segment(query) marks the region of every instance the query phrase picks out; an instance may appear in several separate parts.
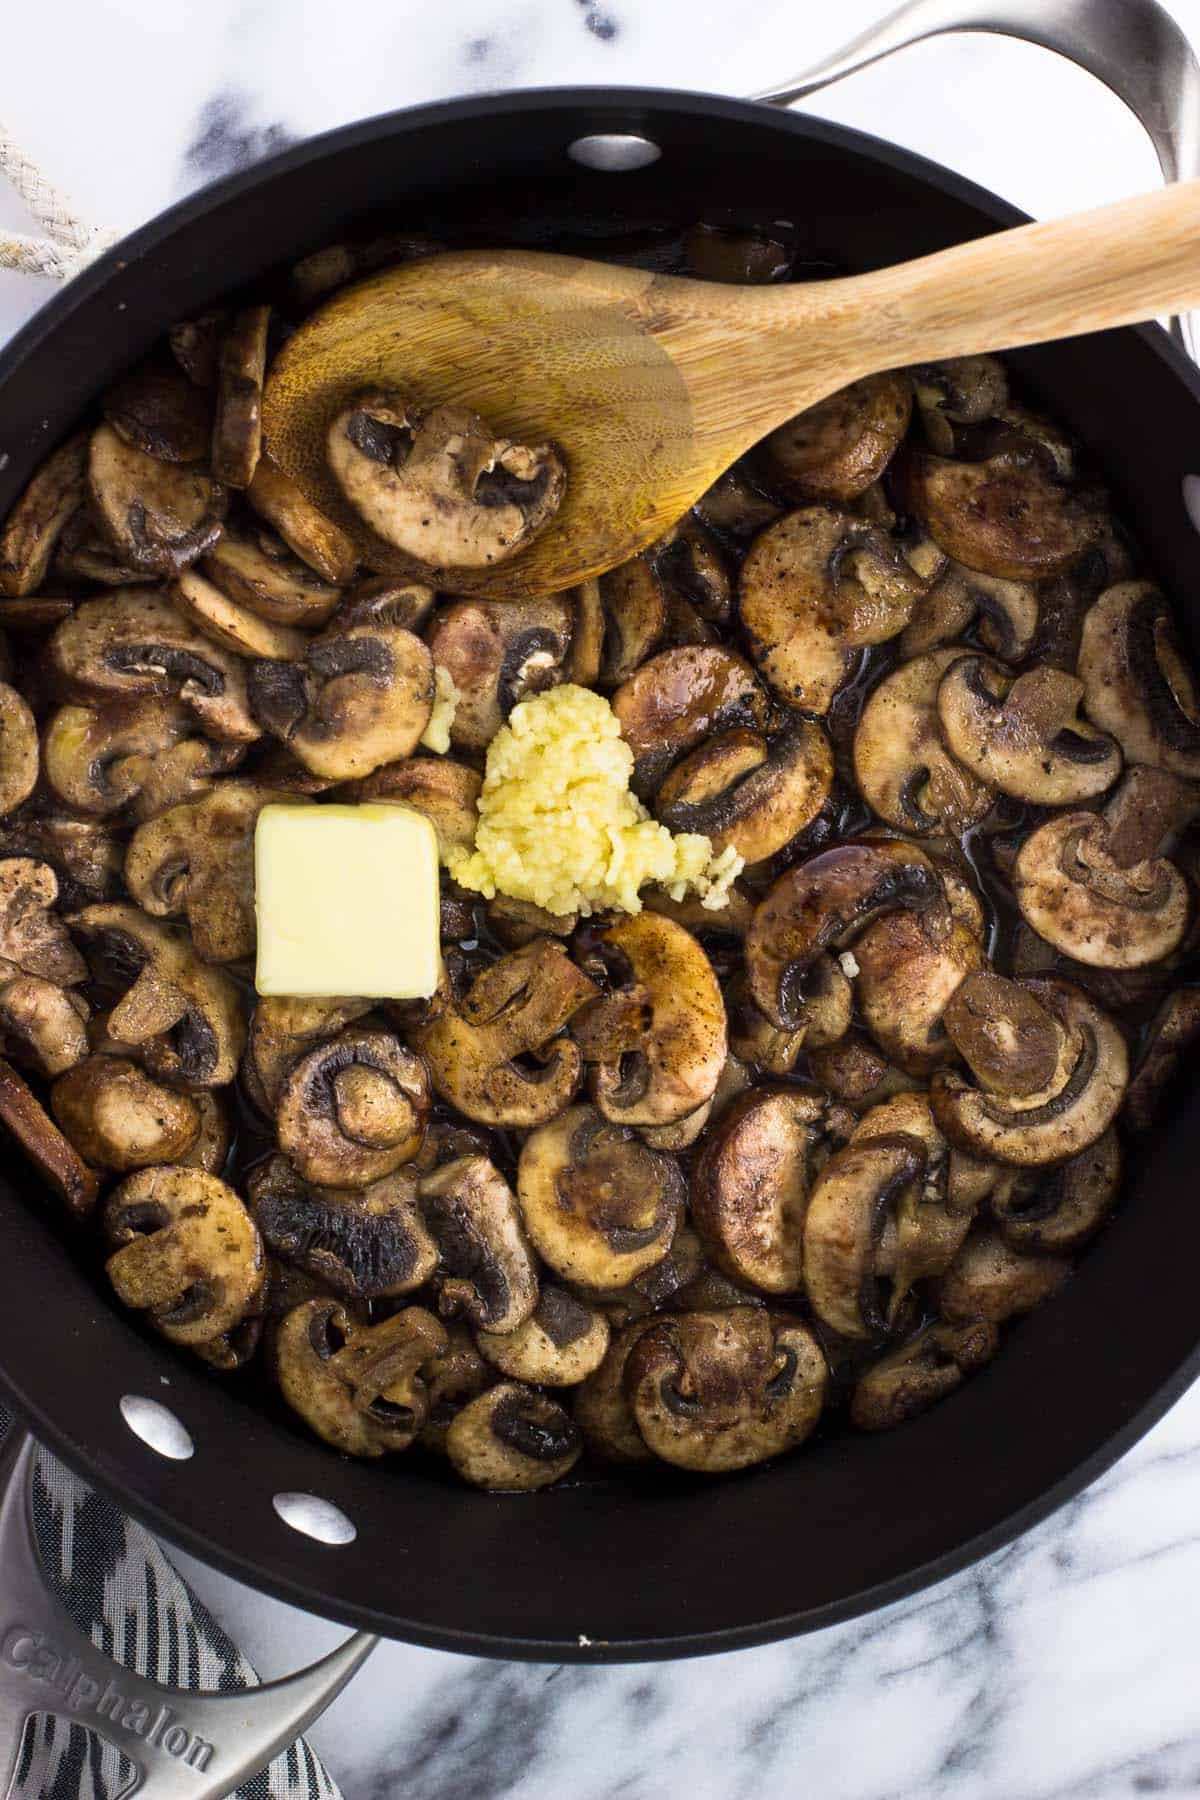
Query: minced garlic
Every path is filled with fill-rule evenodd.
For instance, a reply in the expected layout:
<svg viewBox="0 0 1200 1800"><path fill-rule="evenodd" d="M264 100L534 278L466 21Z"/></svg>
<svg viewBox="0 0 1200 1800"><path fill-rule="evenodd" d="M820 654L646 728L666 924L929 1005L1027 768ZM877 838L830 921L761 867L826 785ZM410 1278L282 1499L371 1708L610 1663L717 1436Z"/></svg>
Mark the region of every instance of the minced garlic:
<svg viewBox="0 0 1200 1800"><path fill-rule="evenodd" d="M693 890L707 909L726 906L730 887L743 867L743 859L730 847L714 858L709 838L699 834L673 834L653 820L629 788L635 760L608 700L588 689L568 683L521 701L489 746L473 852L450 846L445 857L451 875L463 886L492 899L498 892L558 914L642 910L638 890L649 884L661 885L677 901Z"/></svg>
<svg viewBox="0 0 1200 1800"><path fill-rule="evenodd" d="M450 734L461 695L447 669L440 665L434 665L435 696L431 715L420 741L422 746L438 754L445 754L450 748Z"/></svg>

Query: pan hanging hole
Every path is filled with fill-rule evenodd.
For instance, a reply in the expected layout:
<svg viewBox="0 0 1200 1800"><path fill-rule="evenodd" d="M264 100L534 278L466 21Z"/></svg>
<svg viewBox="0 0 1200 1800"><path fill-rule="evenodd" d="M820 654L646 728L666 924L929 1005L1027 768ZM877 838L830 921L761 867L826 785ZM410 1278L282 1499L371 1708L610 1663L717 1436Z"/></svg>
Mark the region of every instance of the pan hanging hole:
<svg viewBox="0 0 1200 1800"><path fill-rule="evenodd" d="M644 135L633 133L597 133L578 137L567 148L567 155L577 163L599 172L627 172L647 167L661 158L662 151L660 146Z"/></svg>
<svg viewBox="0 0 1200 1800"><path fill-rule="evenodd" d="M119 1408L126 1425L150 1449L169 1460L184 1461L193 1457L195 1448L191 1435L173 1412L159 1402L142 1396L129 1394L120 1399Z"/></svg>
<svg viewBox="0 0 1200 1800"><path fill-rule="evenodd" d="M358 1530L344 1512L333 1503L311 1494L300 1492L280 1492L273 1497L273 1507L280 1519L293 1529L326 1545L341 1546L354 1542Z"/></svg>
<svg viewBox="0 0 1200 1800"><path fill-rule="evenodd" d="M1200 475L1191 474L1184 476L1182 486L1184 504L1194 528L1200 533Z"/></svg>

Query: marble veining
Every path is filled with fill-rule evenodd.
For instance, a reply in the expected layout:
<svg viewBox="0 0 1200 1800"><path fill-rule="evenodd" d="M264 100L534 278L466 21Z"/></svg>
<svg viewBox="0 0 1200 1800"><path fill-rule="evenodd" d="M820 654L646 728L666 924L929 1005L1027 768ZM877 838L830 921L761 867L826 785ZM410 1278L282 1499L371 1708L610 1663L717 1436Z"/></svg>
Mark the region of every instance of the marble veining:
<svg viewBox="0 0 1200 1800"><path fill-rule="evenodd" d="M1103 1479L1017 1543L918 1598L803 1640L693 1662L612 1668L506 1665L387 1644L310 1735L352 1800L714 1800L818 1794L825 1800L1101 1800L1200 1793L1200 1666L1193 1623L1200 1604L1200 1387ZM784 77L882 11L882 0L844 0L834 9L776 0L738 9L721 0L323 0L209 0L201 13L144 0L60 1L5 9L0 116L95 221L127 229L195 187L315 131L391 107L467 92L561 82L638 83L750 93ZM1056 59L997 39L967 38L927 46L817 99L811 109L911 145L1045 216L1151 185L1156 165L1138 129L1104 90ZM184 1570L266 1673L281 1672L337 1641L339 1629L280 1606L180 1558ZM0 273L0 342L42 303L51 286ZM1178 17L1200 38L1200 0L1170 0ZM28 229L17 200L0 192L0 222Z"/></svg>

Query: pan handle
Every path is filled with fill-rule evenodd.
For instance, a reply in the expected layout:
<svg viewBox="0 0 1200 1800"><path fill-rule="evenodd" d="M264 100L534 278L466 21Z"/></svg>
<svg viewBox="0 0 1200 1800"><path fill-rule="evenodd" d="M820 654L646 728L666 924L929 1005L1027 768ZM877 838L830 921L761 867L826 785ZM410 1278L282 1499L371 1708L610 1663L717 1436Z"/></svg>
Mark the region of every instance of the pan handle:
<svg viewBox="0 0 1200 1800"><path fill-rule="evenodd" d="M913 44L947 33L982 32L1018 38L1054 51L1098 78L1129 107L1151 138L1167 183L1200 175L1200 65L1185 33L1157 0L910 0L838 51L791 78L785 85L753 96L768 104L785 106ZM1200 361L1200 327L1195 314L1172 322L1173 334L1194 360Z"/></svg>
<svg viewBox="0 0 1200 1800"><path fill-rule="evenodd" d="M37 1445L15 1425L0 1453L0 1794L15 1794L18 1759L26 1721L32 1714L51 1714L87 1728L121 1751L134 1772L115 1800L142 1793L159 1800L221 1800L275 1758L329 1706L375 1647L377 1638L358 1633L308 1669L257 1688L222 1694L179 1691L158 1685L116 1663L99 1651L47 1586L37 1552L32 1513L32 1482Z"/></svg>

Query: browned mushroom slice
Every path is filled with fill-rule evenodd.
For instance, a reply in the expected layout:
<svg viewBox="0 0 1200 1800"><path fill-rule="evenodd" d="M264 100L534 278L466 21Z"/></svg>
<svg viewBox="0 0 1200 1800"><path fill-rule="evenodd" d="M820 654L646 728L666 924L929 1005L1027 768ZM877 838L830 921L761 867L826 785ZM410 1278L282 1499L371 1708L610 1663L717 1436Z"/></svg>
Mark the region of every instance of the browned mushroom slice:
<svg viewBox="0 0 1200 1800"><path fill-rule="evenodd" d="M922 834L949 832L958 835L983 818L993 802L993 788L977 778L947 751L940 735L937 705L939 686L945 673L963 653L961 648L935 651L902 664L873 691L863 710L855 736L853 753L855 777L864 799L884 821L901 829Z"/></svg>
<svg viewBox="0 0 1200 1800"><path fill-rule="evenodd" d="M596 975L608 975L611 990L573 1021L572 1032L592 1067L591 1094L602 1115L614 1122L638 1126L666 1125L688 1116L713 1096L728 1050L725 1008L713 969L702 947L687 930L662 916L645 912L618 921L598 936L594 953Z"/></svg>
<svg viewBox="0 0 1200 1800"><path fill-rule="evenodd" d="M205 575L230 599L264 620L307 629L325 625L339 604L340 589L323 580L289 550L280 537L265 529L244 533L227 527L215 546L204 555L201 564Z"/></svg>
<svg viewBox="0 0 1200 1800"><path fill-rule="evenodd" d="M1182 1054L1200 1035L1200 988L1189 986L1178 989L1162 1002L1148 1027L1124 1103L1123 1118L1133 1132L1142 1133L1151 1127L1165 1093L1177 1072Z"/></svg>
<svg viewBox="0 0 1200 1800"><path fill-rule="evenodd" d="M922 913L897 910L874 922L857 940L853 954L858 971L854 987L863 1022L889 1061L910 1075L924 1076L956 1055L942 1022L946 1007L964 979L987 962L979 935L955 917L948 920L936 906Z"/></svg>
<svg viewBox="0 0 1200 1800"><path fill-rule="evenodd" d="M429 1081L422 1060L389 1033L353 1026L301 1058L284 1077L278 1098L277 1125L279 1145L304 1181L324 1187L363 1187L384 1177L412 1158L419 1148L430 1104Z"/></svg>
<svg viewBox="0 0 1200 1800"><path fill-rule="evenodd" d="M211 405L208 397L165 359L152 359L121 379L103 400L104 418L125 443L143 454L171 463L197 463L207 456L211 434Z"/></svg>
<svg viewBox="0 0 1200 1800"><path fill-rule="evenodd" d="M820 1153L828 1147L828 1098L811 1087L752 1088L723 1111L696 1164L691 1187L692 1217L710 1255L734 1280L769 1294L791 1294L801 1289L804 1217Z"/></svg>
<svg viewBox="0 0 1200 1800"><path fill-rule="evenodd" d="M435 691L433 663L428 649L415 635L401 628L372 624L333 629L309 642L302 662L261 661L250 664L249 693L254 716L312 772L337 781L362 777L384 764L408 755L416 748L432 714Z"/></svg>
<svg viewBox="0 0 1200 1800"><path fill-rule="evenodd" d="M462 1000L412 1031L412 1040L428 1061L435 1089L469 1118L485 1125L531 1128L557 1116L569 1103L581 1081L582 1057L574 1039L557 1036L580 1007L597 996L597 987L568 958L562 944L541 938L525 948L508 954L478 976ZM535 1053L543 1066L531 1069L524 1060Z"/></svg>
<svg viewBox="0 0 1200 1800"><path fill-rule="evenodd" d="M86 1165L70 1142L63 1135L19 1074L7 1061L0 1059L0 1123L43 1179L78 1219L84 1217L94 1205L99 1193L99 1183L95 1172Z"/></svg>
<svg viewBox="0 0 1200 1800"><path fill-rule="evenodd" d="M1096 1143L1068 1161L1048 1171L1007 1169L989 1193L989 1208L1006 1243L1020 1252L1064 1255L1078 1249L1100 1229L1115 1207L1121 1173L1121 1155L1116 1132L1110 1128Z"/></svg>
<svg viewBox="0 0 1200 1800"><path fill-rule="evenodd" d="M610 1326L602 1313L584 1304L563 1287L543 1283L536 1310L524 1324L511 1332L480 1331L475 1339L485 1359L512 1380L539 1385L565 1387L577 1385L596 1370L605 1357L610 1341Z"/></svg>
<svg viewBox="0 0 1200 1800"><path fill-rule="evenodd" d="M738 726L764 730L769 722L769 701L753 671L741 657L722 647L687 646L662 652L641 665L615 692L611 701L623 735L636 757L633 786L640 794L652 791L675 760L716 733Z"/></svg>
<svg viewBox="0 0 1200 1800"><path fill-rule="evenodd" d="M59 537L84 500L88 434L80 433L68 440L42 465L0 527L0 594L20 596L32 593L43 582Z"/></svg>
<svg viewBox="0 0 1200 1800"><path fill-rule="evenodd" d="M1168 604L1161 591L1148 582L1124 581L1109 588L1089 610L1084 620L1078 666L1089 714L1118 739L1130 762L1153 764L1188 779L1200 779L1200 708L1192 676L1179 645Z"/></svg>
<svg viewBox="0 0 1200 1800"><path fill-rule="evenodd" d="M785 872L774 884L756 910L746 943L747 977L752 998L773 1024L784 1030L796 1030L804 1017L805 982L824 951L846 946L881 914L900 908L922 912L946 908L944 888L936 867L917 846L895 842L862 840L844 843L810 858Z"/></svg>
<svg viewBox="0 0 1200 1800"><path fill-rule="evenodd" d="M567 1475L582 1452L582 1438L570 1417L556 1401L516 1382L502 1382L468 1402L453 1420L446 1435L446 1453L457 1472L471 1484L488 1490L518 1492L538 1490Z"/></svg>
<svg viewBox="0 0 1200 1800"><path fill-rule="evenodd" d="M212 787L215 778L235 768L244 754L243 745L216 743L198 735L195 719L183 701L152 697L94 705L67 705L55 711L44 730L43 755L46 781L54 796L79 813L108 817L127 808L134 819L144 819Z"/></svg>
<svg viewBox="0 0 1200 1800"><path fill-rule="evenodd" d="M426 567L445 570L482 568L505 559L529 542L554 516L565 492L566 474L561 456L552 444L526 445L495 436L478 414L463 406L445 405L423 410L395 391L367 391L361 394L331 422L325 444L329 469L348 502L379 538Z"/></svg>
<svg viewBox="0 0 1200 1800"><path fill-rule="evenodd" d="M810 1329L797 1320L751 1306L720 1311L684 1313L652 1324L631 1349L625 1368L625 1388L637 1427L651 1452L681 1468L714 1473L738 1469L762 1462L803 1442L819 1420L829 1376L824 1356Z"/></svg>
<svg viewBox="0 0 1200 1800"><path fill-rule="evenodd" d="M576 1390L573 1397L574 1418L590 1452L606 1460L626 1464L650 1462L651 1455L637 1427L624 1390L625 1366L632 1348L656 1321L654 1314L631 1321L614 1332L602 1364Z"/></svg>
<svg viewBox="0 0 1200 1800"><path fill-rule="evenodd" d="M353 579L357 563L357 553L349 537L310 502L292 480L264 452L245 495L250 504L275 530L290 549L325 581L340 589Z"/></svg>
<svg viewBox="0 0 1200 1800"><path fill-rule="evenodd" d="M121 589L83 604L55 630L46 649L50 670L70 692L103 699L177 695L210 736L224 741L250 743L261 735L247 703L244 660L195 630L157 589Z"/></svg>
<svg viewBox="0 0 1200 1800"><path fill-rule="evenodd" d="M404 1168L362 1188L347 1189L307 1184L283 1155L273 1155L250 1171L247 1196L252 1215L269 1249L283 1260L303 1267L336 1292L366 1300L411 1293L429 1281L437 1267L439 1251L419 1212L416 1179Z"/></svg>
<svg viewBox="0 0 1200 1800"><path fill-rule="evenodd" d="M11 975L19 971L64 986L72 986L86 978L86 965L72 943L65 923L54 910L59 896L58 879L50 865L35 858L16 856L0 858L0 972Z"/></svg>
<svg viewBox="0 0 1200 1800"><path fill-rule="evenodd" d="M87 1162L101 1169L125 1172L157 1164L180 1162L197 1142L201 1124L200 1111L191 1096L174 1092L128 1059L97 1054L59 1077L51 1092L51 1108L61 1128Z"/></svg>
<svg viewBox="0 0 1200 1800"><path fill-rule="evenodd" d="M198 466L164 462L125 443L107 423L93 431L88 452L88 494L97 523L119 556L136 568L161 574L175 573L204 553L219 537L227 503L226 491Z"/></svg>
<svg viewBox="0 0 1200 1800"><path fill-rule="evenodd" d="M428 1375L449 1346L445 1330L428 1311L412 1306L373 1326L359 1321L334 1298L320 1297L300 1303L279 1322L274 1343L273 1367L284 1398L320 1438L346 1454L369 1459L408 1448L420 1431L429 1412Z"/></svg>
<svg viewBox="0 0 1200 1800"><path fill-rule="evenodd" d="M764 442L760 451L770 483L793 500L849 501L880 478L905 434L912 411L912 388L908 376L897 371L864 378L833 394L774 431Z"/></svg>
<svg viewBox="0 0 1200 1800"><path fill-rule="evenodd" d="M857 1381L850 1401L850 1418L860 1429L873 1431L891 1428L913 1418L956 1390L966 1377L991 1360L999 1344L995 1325L983 1319L972 1319L960 1325L938 1324L928 1326L903 1346L880 1359Z"/></svg>
<svg viewBox="0 0 1200 1800"><path fill-rule="evenodd" d="M266 804L296 800L281 791L250 782L226 781L205 797L172 807L137 828L126 851L125 878L130 895L146 912L158 918L185 915L196 952L204 962L233 962L253 955L256 942L254 899L254 835L258 815Z"/></svg>
<svg viewBox="0 0 1200 1800"><path fill-rule="evenodd" d="M446 1316L463 1315L475 1328L501 1332L514 1331L534 1314L539 1292L537 1265L527 1240L517 1199L506 1180L486 1156L468 1155L452 1160L421 1180L419 1192L422 1217L438 1246L441 1258L436 1280L440 1311Z"/></svg>
<svg viewBox="0 0 1200 1800"><path fill-rule="evenodd" d="M727 471L696 503L696 512L703 522L739 540L747 540L778 519L783 509L778 502L767 497L758 490L743 465L739 463Z"/></svg>
<svg viewBox="0 0 1200 1800"><path fill-rule="evenodd" d="M975 973L962 984L944 1013L945 1028L980 1084L974 1087L957 1073L942 1070L934 1078L931 1097L938 1125L952 1141L972 1154L989 1160L1026 1166L1060 1162L1079 1153L1103 1135L1117 1112L1128 1080L1128 1055L1122 1034L1112 1020L1079 991L1056 979L1028 979L1018 984L989 973Z"/></svg>
<svg viewBox="0 0 1200 1800"><path fill-rule="evenodd" d="M52 565L52 574L63 582L97 584L101 586L122 587L138 584L153 584L158 579L154 572L136 568L119 557L100 533L87 506L82 506L66 525L58 540Z"/></svg>
<svg viewBox="0 0 1200 1800"><path fill-rule="evenodd" d="M184 1166L198 1168L209 1174L218 1175L224 1171L233 1141L233 1127L228 1103L221 1095L211 1091L197 1090L190 1097L200 1116L200 1131L192 1146L177 1160Z"/></svg>
<svg viewBox="0 0 1200 1800"><path fill-rule="evenodd" d="M232 488L248 488L260 458L262 431L261 413L270 307L253 305L234 315L221 341L218 359L216 410L212 433L212 473L217 480Z"/></svg>
<svg viewBox="0 0 1200 1800"><path fill-rule="evenodd" d="M719 976L723 978L741 963L743 941L753 915L754 901L749 890L742 883L735 883L726 891L725 904L719 909L706 908L700 895L692 893L677 901L664 889L652 887L644 889L639 896L645 909L662 915L689 930L700 941Z"/></svg>
<svg viewBox="0 0 1200 1800"><path fill-rule="evenodd" d="M606 687L619 686L653 655L667 635L668 619L666 599L662 582L647 556L639 556L600 576L597 586L601 654L594 682Z"/></svg>
<svg viewBox="0 0 1200 1800"><path fill-rule="evenodd" d="M434 826L442 859L452 847L468 851L473 847L478 818L478 802L483 780L475 770L444 757L415 757L389 763L365 779L356 792L362 801L394 801L423 813Z"/></svg>
<svg viewBox="0 0 1200 1800"><path fill-rule="evenodd" d="M472 1333L465 1325L451 1323L446 1329L448 1348L431 1363L425 1373L430 1407L419 1437L420 1446L444 1456L449 1427L464 1404L491 1385L494 1379L491 1369L479 1353Z"/></svg>
<svg viewBox="0 0 1200 1800"><path fill-rule="evenodd" d="M937 712L945 742L952 755L978 779L1014 797L1044 805L1065 805L1093 797L1111 787L1121 770L1121 755L1117 743L1086 721L1079 712L1085 684L1062 671L1039 666L1017 677L995 661L978 655L967 655L951 661L937 691Z"/></svg>
<svg viewBox="0 0 1200 1800"><path fill-rule="evenodd" d="M734 601L734 583L726 557L713 533L694 514L688 513L646 553L652 559L660 579L672 594L693 608L701 620L713 625L727 625L732 617Z"/></svg>
<svg viewBox="0 0 1200 1800"><path fill-rule="evenodd" d="M299 998L265 997L258 999L251 1023L244 1075L253 1100L264 1112L273 1112L284 1077L290 1068L318 1042L334 1038L371 1009L371 1000L355 998Z"/></svg>
<svg viewBox="0 0 1200 1800"><path fill-rule="evenodd" d="M116 997L107 1023L114 1044L146 1065L153 1074L188 1087L223 1087L233 1080L246 1038L239 990L228 974L200 963L186 937L130 905L115 902L90 905L74 916L71 927L86 944L93 981Z"/></svg>
<svg viewBox="0 0 1200 1800"><path fill-rule="evenodd" d="M893 1225L900 1210L914 1208L924 1190L927 1162L926 1144L909 1133L861 1136L829 1158L812 1189L804 1225L803 1262L804 1284L815 1313L832 1330L852 1339L880 1337L887 1329L889 1305L880 1268L880 1246L889 1223Z"/></svg>
<svg viewBox="0 0 1200 1800"><path fill-rule="evenodd" d="M0 817L11 813L27 799L36 785L39 771L39 752L37 726L29 706L17 690L0 681Z"/></svg>
<svg viewBox="0 0 1200 1800"><path fill-rule="evenodd" d="M291 288L294 299L307 308L356 277L387 266L434 254L446 246L423 234L393 232L371 238L328 245L310 253L294 264L291 271Z"/></svg>
<svg viewBox="0 0 1200 1800"><path fill-rule="evenodd" d="M750 865L774 856L816 817L828 799L834 775L832 748L822 728L812 720L798 720L770 740L746 728L725 733L696 748L666 776L655 798L655 816L674 833L699 833L710 839L714 856L731 847Z"/></svg>
<svg viewBox="0 0 1200 1800"><path fill-rule="evenodd" d="M1039 625L1039 591L1029 583L1004 580L973 571L951 561L919 600L899 643L902 656L918 657L962 638L971 628L984 648L1004 662L1017 662L1028 656Z"/></svg>
<svg viewBox="0 0 1200 1800"><path fill-rule="evenodd" d="M940 455L952 455L956 446L955 425L976 424L998 417L1008 404L1008 383L1006 370L999 358L991 355L975 355L946 359L940 362L920 365L912 371L917 406L930 448Z"/></svg>
<svg viewBox="0 0 1200 1800"><path fill-rule="evenodd" d="M46 813L12 822L0 830L0 855L27 855L50 865L59 880L59 903L69 910L89 901L112 897L119 886L124 852L117 838L103 825L94 821Z"/></svg>
<svg viewBox="0 0 1200 1800"><path fill-rule="evenodd" d="M263 618L193 570L184 571L169 584L168 594L176 609L199 628L206 637L245 658L262 658L283 661L300 659L304 656L308 641L304 634L290 626Z"/></svg>
<svg viewBox="0 0 1200 1800"><path fill-rule="evenodd" d="M837 1041L813 1051L808 1058L812 1078L832 1096L847 1107L857 1111L872 1107L900 1092L910 1091L919 1085L918 1080L891 1064L864 1032L854 1029L848 1031Z"/></svg>
<svg viewBox="0 0 1200 1800"><path fill-rule="evenodd" d="M111 1194L104 1211L104 1231L113 1250L106 1265L110 1281L123 1304L148 1313L151 1323L171 1341L187 1346L203 1343L233 1330L260 1297L265 1263L262 1241L241 1200L227 1184L199 1170L166 1165L141 1170L127 1177Z"/></svg>
<svg viewBox="0 0 1200 1800"><path fill-rule="evenodd" d="M169 329L168 340L170 351L189 380L198 388L211 388L216 384L220 343L227 317L223 311L210 311L193 320L182 322Z"/></svg>
<svg viewBox="0 0 1200 1800"><path fill-rule="evenodd" d="M486 748L520 699L563 682L571 638L571 615L561 600L525 601L488 601L460 599L437 611L425 636L435 665L447 670L459 695L449 738L454 749L478 751Z"/></svg>
<svg viewBox="0 0 1200 1800"><path fill-rule="evenodd" d="M996 1167L965 1155L947 1144L935 1120L927 1094L904 1092L869 1110L857 1124L849 1143L855 1145L906 1138L924 1148L924 1167L921 1181L903 1186L891 1205L874 1261L873 1272L890 1280L886 1323L893 1329L900 1318L902 1306L915 1284L943 1273L955 1257L983 1200L990 1194L999 1176Z"/></svg>
<svg viewBox="0 0 1200 1800"><path fill-rule="evenodd" d="M788 514L757 536L743 563L740 578L740 615L753 660L774 692L787 706L822 715L852 672L860 649L898 635L906 626L923 587L888 536L845 510L815 505Z"/></svg>
<svg viewBox="0 0 1200 1800"><path fill-rule="evenodd" d="M89 1045L87 1029L88 1007L81 997L44 978L19 974L0 983L0 1036L7 1054L50 1080L77 1066L87 1056Z"/></svg>
<svg viewBox="0 0 1200 1800"><path fill-rule="evenodd" d="M1009 580L1030 581L1059 573L1100 535L1103 520L1093 496L1065 485L1045 453L1036 451L1027 438L980 462L957 461L911 450L898 463L903 501L947 554L968 568Z"/></svg>
<svg viewBox="0 0 1200 1800"><path fill-rule="evenodd" d="M560 1277L597 1292L620 1289L662 1260L668 1252L681 1218L687 1190L678 1166L670 1156L650 1148L631 1130L603 1119L592 1107L577 1105L531 1134L521 1150L517 1190L526 1231L541 1257Z"/></svg>
<svg viewBox="0 0 1200 1800"><path fill-rule="evenodd" d="M594 687L599 684L605 641L606 625L598 578L590 578L558 596L568 608L572 618L570 647L564 668L565 680L581 686Z"/></svg>
<svg viewBox="0 0 1200 1800"><path fill-rule="evenodd" d="M981 1319L995 1325L1030 1310L1059 1291L1071 1272L1071 1261L1058 1255L1020 1253L992 1231L977 1231L970 1236L949 1271L937 1282L934 1294L939 1311L950 1324L967 1324Z"/></svg>

